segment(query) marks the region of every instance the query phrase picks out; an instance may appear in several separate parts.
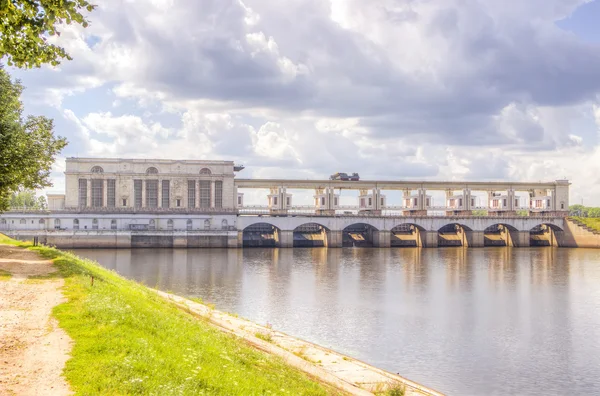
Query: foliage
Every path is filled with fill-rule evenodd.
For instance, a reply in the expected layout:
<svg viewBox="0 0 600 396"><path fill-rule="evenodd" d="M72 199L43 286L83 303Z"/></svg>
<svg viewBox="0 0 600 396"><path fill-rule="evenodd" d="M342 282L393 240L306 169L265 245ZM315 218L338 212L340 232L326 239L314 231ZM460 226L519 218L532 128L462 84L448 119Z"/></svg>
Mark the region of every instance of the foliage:
<svg viewBox="0 0 600 396"><path fill-rule="evenodd" d="M338 392L310 380L306 375L287 365L279 358L257 351L233 336L219 331L205 321L184 312L138 283L124 279L115 273L100 267L95 263L52 248L42 246L31 248L48 259L53 259L65 281L64 293L68 301L54 308L54 314L74 342L71 358L66 365L64 374L76 394L130 394L165 395L169 394L190 395L208 394L237 395L288 394L319 395Z"/></svg>
<svg viewBox="0 0 600 396"><path fill-rule="evenodd" d="M600 218L597 217L593 218L587 217L589 218L579 217L574 217L572 218L579 221L582 223L593 230L600 231Z"/></svg>
<svg viewBox="0 0 600 396"><path fill-rule="evenodd" d="M12 274L10 272L0 269L0 281L8 281L12 276Z"/></svg>
<svg viewBox="0 0 600 396"><path fill-rule="evenodd" d="M45 197L41 196L37 197L35 191L31 190L21 190L13 193L10 199L10 207L13 209L47 209L47 203Z"/></svg>
<svg viewBox="0 0 600 396"><path fill-rule="evenodd" d="M569 207L569 216L587 217L596 218L600 218L600 208L596 207L587 207L582 205L576 204L578 205L573 205Z"/></svg>
<svg viewBox="0 0 600 396"><path fill-rule="evenodd" d="M23 88L18 81L12 82L8 74L0 66L0 212L5 211L9 207L12 194L21 188L28 189L39 189L51 185L49 178L52 165L56 156L64 147L67 143L66 139L54 136L52 120L42 116L29 116L23 120L23 107L20 98Z"/></svg>
<svg viewBox="0 0 600 396"><path fill-rule="evenodd" d="M38 67L42 64L58 65L62 59L72 59L64 49L48 42L49 36L60 35L58 28L63 24L77 23L84 27L88 27L88 22L81 12L90 12L96 7L84 0L0 0L0 60L6 57L8 65L14 65L18 67Z"/></svg>
<svg viewBox="0 0 600 396"><path fill-rule="evenodd" d="M517 213L516 211L517 216L525 217L529 216L529 211L527 210L517 210Z"/></svg>
<svg viewBox="0 0 600 396"><path fill-rule="evenodd" d="M472 213L473 216L486 216L488 215L488 211L487 210L483 210L477 209L478 210L473 210Z"/></svg>

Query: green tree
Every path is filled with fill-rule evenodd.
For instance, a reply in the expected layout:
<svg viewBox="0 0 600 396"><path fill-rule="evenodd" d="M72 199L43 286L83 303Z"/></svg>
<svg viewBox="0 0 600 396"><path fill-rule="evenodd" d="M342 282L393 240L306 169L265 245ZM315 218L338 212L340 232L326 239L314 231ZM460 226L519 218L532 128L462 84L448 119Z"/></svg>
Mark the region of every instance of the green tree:
<svg viewBox="0 0 600 396"><path fill-rule="evenodd" d="M46 209L47 207L46 200L44 196L37 197L34 190L25 189L12 193L10 200L10 205L11 209Z"/></svg>
<svg viewBox="0 0 600 396"><path fill-rule="evenodd" d="M54 65L59 64L62 59L72 59L63 48L48 42L48 36L61 35L58 29L61 24L68 24L75 23L87 28L88 22L81 12L90 12L96 7L84 0L0 0L0 60L6 57L8 65L14 65L18 67L38 67L42 64L47 63Z"/></svg>
<svg viewBox="0 0 600 396"><path fill-rule="evenodd" d="M52 165L57 154L66 146L67 142L65 138L53 136L53 121L43 116L29 116L23 119L23 107L20 98L23 88L18 81L12 82L9 75L0 66L0 212L7 210L10 205L11 195L21 189L39 189L51 185L49 178Z"/></svg>

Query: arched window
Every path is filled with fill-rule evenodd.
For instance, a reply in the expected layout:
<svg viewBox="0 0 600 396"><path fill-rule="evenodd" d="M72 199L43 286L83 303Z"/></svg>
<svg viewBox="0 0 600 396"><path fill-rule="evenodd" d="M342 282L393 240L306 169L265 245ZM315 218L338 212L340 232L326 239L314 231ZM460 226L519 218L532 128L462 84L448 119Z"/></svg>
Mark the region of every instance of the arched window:
<svg viewBox="0 0 600 396"><path fill-rule="evenodd" d="M56 229L60 229L61 224L60 219L55 219L54 222L54 228Z"/></svg>
<svg viewBox="0 0 600 396"><path fill-rule="evenodd" d="M78 219L74 219L73 222L73 229L75 230L79 230L79 221Z"/></svg>
<svg viewBox="0 0 600 396"><path fill-rule="evenodd" d="M211 223L209 219L205 219L207 220L204 220L204 226L205 230L206 230L210 229Z"/></svg>
<svg viewBox="0 0 600 396"><path fill-rule="evenodd" d="M25 219L21 219L20 222L20 224L26 224L26 220Z"/></svg>
<svg viewBox="0 0 600 396"><path fill-rule="evenodd" d="M151 230L155 230L156 228L156 224L154 219L150 219L149 222L149 229Z"/></svg>
<svg viewBox="0 0 600 396"><path fill-rule="evenodd" d="M190 219L188 219L186 225L187 230L192 230L192 220Z"/></svg>
<svg viewBox="0 0 600 396"><path fill-rule="evenodd" d="M203 175L211 175L212 172L211 171L209 168L203 168L200 170L200 174Z"/></svg>
<svg viewBox="0 0 600 396"><path fill-rule="evenodd" d="M93 219L92 224L92 229L97 230L98 228L98 221L97 219Z"/></svg>
<svg viewBox="0 0 600 396"><path fill-rule="evenodd" d="M45 220L44 219L40 219L39 222L39 224L45 224Z"/></svg>
<svg viewBox="0 0 600 396"><path fill-rule="evenodd" d="M228 221L225 219L223 219L222 222L222 229L227 229L228 227Z"/></svg>
<svg viewBox="0 0 600 396"><path fill-rule="evenodd" d="M168 230L173 230L173 220L169 219L167 222L167 226Z"/></svg>
<svg viewBox="0 0 600 396"><path fill-rule="evenodd" d="M117 223L116 219L112 219L111 222L111 230L116 230L117 228Z"/></svg>
<svg viewBox="0 0 600 396"><path fill-rule="evenodd" d="M157 168L155 167L149 167L148 169L147 167L146 174L157 174L159 173Z"/></svg>
<svg viewBox="0 0 600 396"><path fill-rule="evenodd" d="M91 173L103 173L104 171L102 167L98 166L95 166L91 168Z"/></svg>

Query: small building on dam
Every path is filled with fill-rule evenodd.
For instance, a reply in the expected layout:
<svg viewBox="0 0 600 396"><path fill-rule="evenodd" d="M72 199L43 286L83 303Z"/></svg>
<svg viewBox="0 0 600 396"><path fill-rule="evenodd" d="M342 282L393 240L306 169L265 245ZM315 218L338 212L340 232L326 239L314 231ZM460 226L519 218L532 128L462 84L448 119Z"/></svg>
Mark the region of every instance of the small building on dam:
<svg viewBox="0 0 600 396"><path fill-rule="evenodd" d="M0 214L0 231L21 240L37 237L40 242L63 248L200 247L429 247L452 246L474 247L493 246L570 246L574 244L566 217L569 197L569 181L563 180L543 183L505 182L479 182L243 179L236 178L236 173L244 168L228 161L80 158L68 158L66 162L64 194L48 194L48 210L16 209ZM245 205L243 191L264 188L266 205ZM314 205L295 205L290 190L314 190ZM341 205L340 192L356 190L356 205ZM403 192L396 206L384 193L396 190ZM431 193L445 194L438 206Z"/></svg>

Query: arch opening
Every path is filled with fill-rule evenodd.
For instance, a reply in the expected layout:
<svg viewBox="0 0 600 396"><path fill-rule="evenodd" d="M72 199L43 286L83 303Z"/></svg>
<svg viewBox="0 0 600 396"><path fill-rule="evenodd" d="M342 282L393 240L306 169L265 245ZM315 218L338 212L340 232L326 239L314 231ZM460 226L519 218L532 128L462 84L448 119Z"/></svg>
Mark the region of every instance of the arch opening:
<svg viewBox="0 0 600 396"><path fill-rule="evenodd" d="M458 223L452 223L446 225L442 227L438 230L438 247L466 247L470 245L468 237L472 234L472 230L468 227L465 226Z"/></svg>
<svg viewBox="0 0 600 396"><path fill-rule="evenodd" d="M157 168L155 167L149 167L148 169L147 167L146 174L158 174L159 172Z"/></svg>
<svg viewBox="0 0 600 396"><path fill-rule="evenodd" d="M316 223L306 223L295 228L293 232L293 247L326 247L328 244L328 229L320 224Z"/></svg>
<svg viewBox="0 0 600 396"><path fill-rule="evenodd" d="M558 239L563 235L563 230L559 227L552 224L544 223L536 226L531 229L529 233L530 235L530 246L559 246Z"/></svg>
<svg viewBox="0 0 600 396"><path fill-rule="evenodd" d="M499 224L494 224L488 227L484 230L484 246L497 247L511 247L517 245L516 241L518 238L518 230L513 226L507 224L497 223Z"/></svg>
<svg viewBox="0 0 600 396"><path fill-rule="evenodd" d="M280 240L282 236L279 228L268 223L257 223L247 227L243 230L242 241L242 247L277 247L281 246Z"/></svg>
<svg viewBox="0 0 600 396"><path fill-rule="evenodd" d="M347 226L342 232L342 247L374 247L374 241L378 232L378 229L371 225L364 223L358 223Z"/></svg>
<svg viewBox="0 0 600 396"><path fill-rule="evenodd" d="M422 237L421 233L425 231L425 229L418 225L410 223L406 223L397 225L391 229L390 236L390 247L419 247L423 246Z"/></svg>

